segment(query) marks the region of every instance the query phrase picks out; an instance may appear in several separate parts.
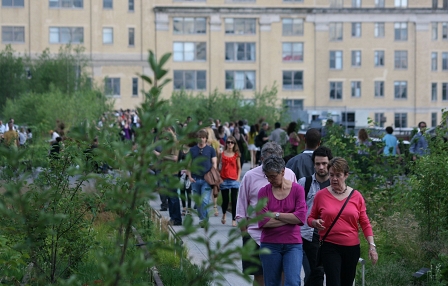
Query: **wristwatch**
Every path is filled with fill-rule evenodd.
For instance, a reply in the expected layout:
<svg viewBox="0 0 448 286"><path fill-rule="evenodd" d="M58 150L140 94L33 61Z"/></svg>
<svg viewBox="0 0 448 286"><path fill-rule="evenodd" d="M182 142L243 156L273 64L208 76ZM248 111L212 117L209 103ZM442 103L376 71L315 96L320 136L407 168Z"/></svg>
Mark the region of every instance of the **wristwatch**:
<svg viewBox="0 0 448 286"><path fill-rule="evenodd" d="M278 220L279 220L280 213L276 213L275 215L275 219Z"/></svg>
<svg viewBox="0 0 448 286"><path fill-rule="evenodd" d="M376 247L375 243L371 243L369 242L370 245L376 248Z"/></svg>

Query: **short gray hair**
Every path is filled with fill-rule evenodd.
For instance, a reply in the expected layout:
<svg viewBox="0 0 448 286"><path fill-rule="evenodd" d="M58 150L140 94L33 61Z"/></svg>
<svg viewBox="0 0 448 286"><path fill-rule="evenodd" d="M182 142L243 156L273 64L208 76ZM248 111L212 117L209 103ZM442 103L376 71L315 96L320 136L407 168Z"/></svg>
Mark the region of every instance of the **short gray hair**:
<svg viewBox="0 0 448 286"><path fill-rule="evenodd" d="M261 150L261 157L262 159L267 158L271 156L283 157L283 150L279 144L275 142L268 142L264 144Z"/></svg>
<svg viewBox="0 0 448 286"><path fill-rule="evenodd" d="M272 172L281 173L285 168L285 162L283 159L283 158L276 156L271 156L264 160L263 159L262 169L264 173L268 172Z"/></svg>

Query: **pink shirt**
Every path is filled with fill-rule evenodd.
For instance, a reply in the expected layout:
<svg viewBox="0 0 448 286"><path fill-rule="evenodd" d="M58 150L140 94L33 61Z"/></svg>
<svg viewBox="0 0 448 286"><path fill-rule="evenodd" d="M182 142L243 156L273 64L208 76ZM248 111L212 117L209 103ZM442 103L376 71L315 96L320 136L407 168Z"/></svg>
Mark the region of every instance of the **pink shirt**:
<svg viewBox="0 0 448 286"><path fill-rule="evenodd" d="M258 200L258 194L260 189L270 183L266 179L262 170L262 166L258 166L245 174L241 182L240 188L238 194L236 213L236 219L238 222L243 219L247 219L248 220L256 216L256 212L249 213L248 206L256 207ZM260 246L260 242L262 230L258 227L258 223L255 222L248 225L248 229L247 230L249 234L255 241ZM285 168L285 173L284 178L285 178L293 182L297 182L294 172L288 168Z"/></svg>
<svg viewBox="0 0 448 286"><path fill-rule="evenodd" d="M296 183L293 183L290 192L286 198L280 200L275 197L272 190L272 185L269 184L259 190L258 199L266 198L268 199L267 203L259 214L263 214L267 212L278 213L292 213L302 222L301 225L305 222L307 210L304 188ZM288 224L277 227L269 227L263 228L266 223L272 219L271 217L266 217L257 223L261 229L262 228L261 242L270 243L289 244L302 243L301 233L299 224Z"/></svg>
<svg viewBox="0 0 448 286"><path fill-rule="evenodd" d="M367 216L365 202L360 192L355 190L352 196L325 240L332 243L345 246L352 246L360 244L358 233L359 229L358 222L361 227L365 236L373 236L373 232L370 223L369 219ZM346 199L340 201L333 196L327 188L324 188L316 193L310 215L307 220L308 225L312 227L311 223L315 219L320 218L324 220L324 226L327 228L318 232L321 238L323 237L342 207Z"/></svg>

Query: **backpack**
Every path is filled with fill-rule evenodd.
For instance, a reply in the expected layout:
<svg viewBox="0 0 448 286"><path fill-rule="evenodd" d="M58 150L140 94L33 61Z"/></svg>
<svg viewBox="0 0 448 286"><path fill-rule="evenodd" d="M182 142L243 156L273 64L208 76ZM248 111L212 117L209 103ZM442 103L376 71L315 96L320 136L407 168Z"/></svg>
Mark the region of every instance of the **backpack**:
<svg viewBox="0 0 448 286"><path fill-rule="evenodd" d="M263 143L263 141L261 137L260 138L260 133L256 136L255 137L254 142L255 146L259 148L262 147Z"/></svg>

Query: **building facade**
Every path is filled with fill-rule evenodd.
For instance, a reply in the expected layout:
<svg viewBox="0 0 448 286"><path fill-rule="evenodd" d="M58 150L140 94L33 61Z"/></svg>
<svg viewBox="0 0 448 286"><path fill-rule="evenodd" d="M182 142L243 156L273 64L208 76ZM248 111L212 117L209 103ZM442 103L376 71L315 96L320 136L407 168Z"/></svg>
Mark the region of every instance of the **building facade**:
<svg viewBox="0 0 448 286"><path fill-rule="evenodd" d="M441 110L448 106L448 0L183 0L2 0L0 19L2 34L1 49L10 43L15 51L32 56L47 48L56 53L61 44L71 43L83 45L92 64L91 74L96 83L105 85L108 94L116 99L116 108L133 108L143 100L141 90L145 88L138 74L151 74L147 64L148 50L153 50L159 57L166 52L173 52L168 66L173 82L164 89L164 96L169 97L173 91L184 89L195 93L239 89L248 100L266 87L277 84L279 101L290 110L292 117L308 121L319 117L332 117L348 127L368 125L369 117L381 126L414 127L420 121L426 121L430 127L441 121Z"/></svg>

